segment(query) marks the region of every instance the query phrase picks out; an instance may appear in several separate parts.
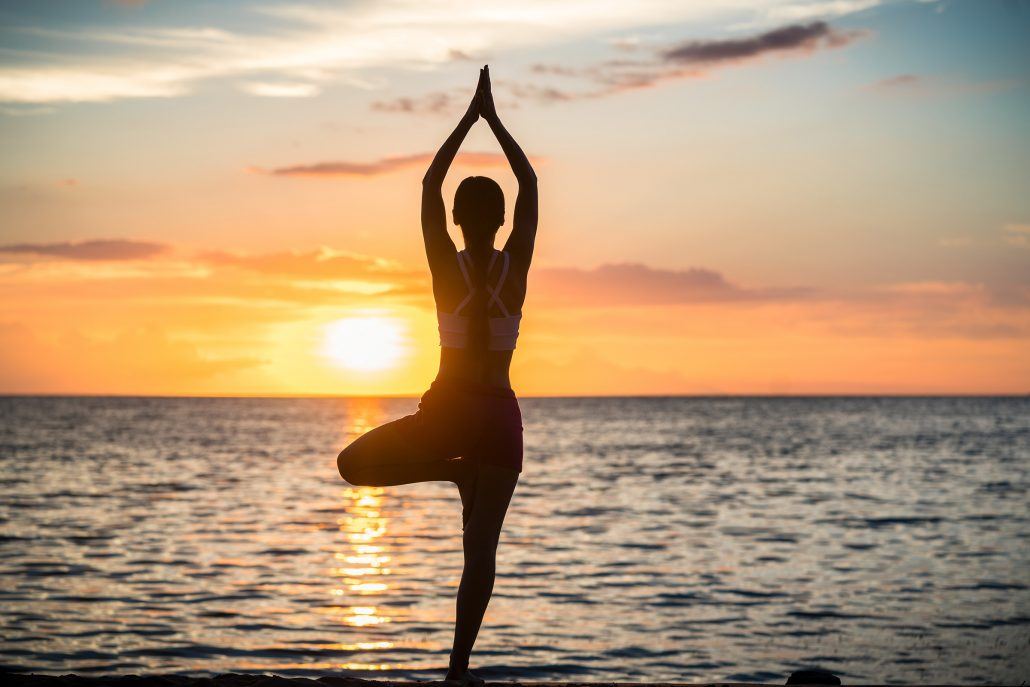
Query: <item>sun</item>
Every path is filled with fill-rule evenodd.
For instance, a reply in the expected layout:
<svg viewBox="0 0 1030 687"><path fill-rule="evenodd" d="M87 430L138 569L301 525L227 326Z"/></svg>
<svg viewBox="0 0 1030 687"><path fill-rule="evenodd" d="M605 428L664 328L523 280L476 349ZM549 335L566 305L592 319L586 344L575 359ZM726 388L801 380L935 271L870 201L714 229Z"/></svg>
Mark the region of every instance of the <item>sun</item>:
<svg viewBox="0 0 1030 687"><path fill-rule="evenodd" d="M366 371L377 371L393 367L402 356L404 349L401 323L394 318L370 316L345 318L330 323L326 326L323 351L336 365L353 370Z"/></svg>

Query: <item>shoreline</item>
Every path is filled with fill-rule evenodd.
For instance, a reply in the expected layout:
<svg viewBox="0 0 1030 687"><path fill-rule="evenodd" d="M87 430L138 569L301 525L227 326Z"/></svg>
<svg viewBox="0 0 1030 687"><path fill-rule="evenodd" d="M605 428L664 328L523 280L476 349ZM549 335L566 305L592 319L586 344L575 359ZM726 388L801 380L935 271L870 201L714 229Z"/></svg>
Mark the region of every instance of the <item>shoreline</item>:
<svg viewBox="0 0 1030 687"><path fill-rule="evenodd" d="M1 683L9 687L417 687L451 687L453 683L436 680L377 680L330 675L313 678L280 676L273 674L227 673L209 677L168 674L141 675L133 674L86 677L75 674L55 675L43 675L30 673L0 672ZM486 685L495 684L510 687L643 687L753 687L786 684L786 677L783 683L712 682L706 683L680 682L621 682L543 681L487 680ZM885 685L855 684L848 687L886 687ZM922 685L919 687L963 687L959 685ZM794 685L803 685L811 683L795 682Z"/></svg>

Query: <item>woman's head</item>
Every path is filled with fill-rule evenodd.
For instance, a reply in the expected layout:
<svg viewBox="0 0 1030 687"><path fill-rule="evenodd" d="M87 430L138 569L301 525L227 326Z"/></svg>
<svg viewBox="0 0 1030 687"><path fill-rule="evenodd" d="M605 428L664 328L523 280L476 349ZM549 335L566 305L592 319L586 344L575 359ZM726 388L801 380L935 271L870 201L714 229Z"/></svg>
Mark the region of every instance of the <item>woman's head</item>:
<svg viewBox="0 0 1030 687"><path fill-rule="evenodd" d="M504 198L502 189L494 180L483 176L470 176L461 181L455 193L453 209L453 217L455 224L461 226L463 233L466 237L491 238L504 221Z"/></svg>

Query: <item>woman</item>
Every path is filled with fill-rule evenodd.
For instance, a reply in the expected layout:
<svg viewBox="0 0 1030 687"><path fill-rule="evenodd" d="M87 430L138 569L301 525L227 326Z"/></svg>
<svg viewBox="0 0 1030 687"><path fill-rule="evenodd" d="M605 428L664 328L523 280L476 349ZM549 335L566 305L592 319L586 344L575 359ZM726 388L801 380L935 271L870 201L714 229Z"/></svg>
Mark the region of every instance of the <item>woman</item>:
<svg viewBox="0 0 1030 687"><path fill-rule="evenodd" d="M518 331L537 226L537 178L525 154L500 122L493 104L488 67L483 67L475 95L465 115L437 153L423 180L421 222L438 315L441 350L439 370L428 391L421 397L417 412L369 431L339 453L338 466L342 477L353 485L388 486L438 480L455 482L462 501L464 567L457 596L455 633L446 680L464 684L483 682L468 669L470 655L492 592L495 574L495 555L503 520L522 469L522 429L520 409L509 379L509 368ZM452 218L461 229L465 248L459 252L448 234L441 188L445 176L463 139L480 116L490 125L519 183L512 230L502 252L493 248L495 236L504 219L504 196L498 184L487 177L466 177L456 190Z"/></svg>

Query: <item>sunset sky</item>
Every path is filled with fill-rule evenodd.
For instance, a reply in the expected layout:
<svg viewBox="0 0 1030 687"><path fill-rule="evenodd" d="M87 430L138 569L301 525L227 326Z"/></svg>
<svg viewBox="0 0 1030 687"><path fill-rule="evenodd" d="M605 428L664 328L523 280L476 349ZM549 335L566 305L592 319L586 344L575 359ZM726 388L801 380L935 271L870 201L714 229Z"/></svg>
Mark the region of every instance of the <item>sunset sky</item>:
<svg viewBox="0 0 1030 687"><path fill-rule="evenodd" d="M1030 2L1018 0L649 0L238 2L64 0L0 2L0 393L203 394L418 394L434 376L439 346L419 223L420 182L430 159L468 105L482 64L490 64L498 113L537 167L541 208L538 241L511 382L519 394L1030 393ZM509 213L497 246L506 239L517 185L487 126L474 127L443 188L448 209L464 175L489 174L505 189Z"/></svg>

